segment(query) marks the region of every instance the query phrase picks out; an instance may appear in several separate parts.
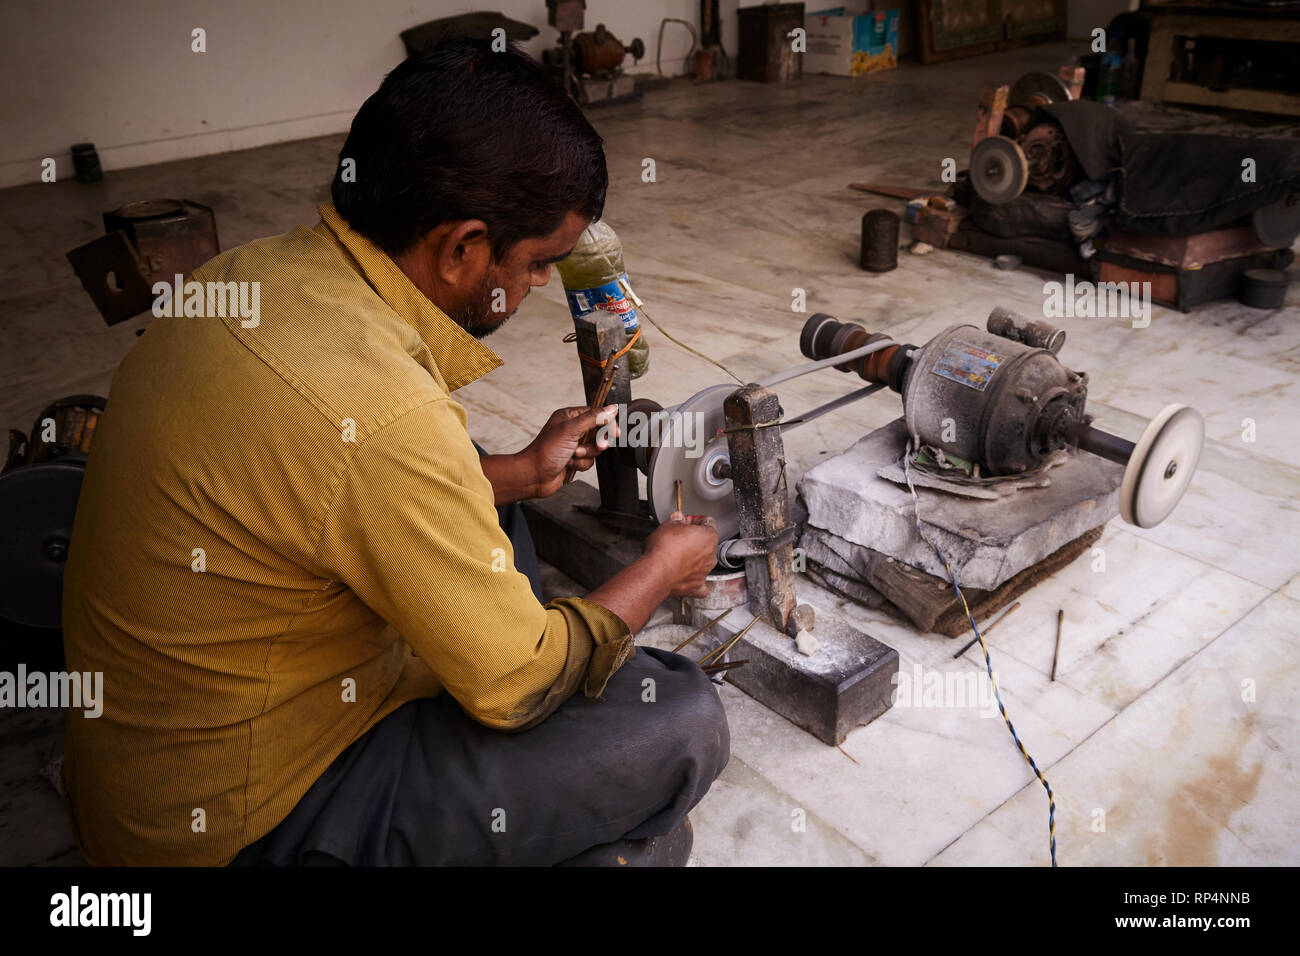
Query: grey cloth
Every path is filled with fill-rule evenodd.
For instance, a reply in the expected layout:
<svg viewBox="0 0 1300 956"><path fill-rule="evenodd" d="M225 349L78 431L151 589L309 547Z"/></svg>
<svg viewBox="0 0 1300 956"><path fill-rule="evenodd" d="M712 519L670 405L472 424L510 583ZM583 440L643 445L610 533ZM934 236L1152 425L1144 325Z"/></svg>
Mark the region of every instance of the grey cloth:
<svg viewBox="0 0 1300 956"><path fill-rule="evenodd" d="M716 688L694 663L682 656L640 647L611 679L601 700L575 695L538 726L518 734L499 733L469 719L450 694L409 702L377 724L340 755L276 829L243 850L232 865L554 865L599 844L669 834L706 793L729 759L729 729ZM522 548L536 567L520 508L502 509L502 526L511 534L518 565Z"/></svg>

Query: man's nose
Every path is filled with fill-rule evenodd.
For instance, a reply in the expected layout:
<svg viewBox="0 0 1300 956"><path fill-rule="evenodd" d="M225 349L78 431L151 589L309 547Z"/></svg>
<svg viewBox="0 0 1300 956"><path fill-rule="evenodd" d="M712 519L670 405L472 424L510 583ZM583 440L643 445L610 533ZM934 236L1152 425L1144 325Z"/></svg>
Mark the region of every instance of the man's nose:
<svg viewBox="0 0 1300 956"><path fill-rule="evenodd" d="M547 285L549 281L551 273L551 265L547 264L539 273L535 273L530 281L530 286L534 287L538 287Z"/></svg>

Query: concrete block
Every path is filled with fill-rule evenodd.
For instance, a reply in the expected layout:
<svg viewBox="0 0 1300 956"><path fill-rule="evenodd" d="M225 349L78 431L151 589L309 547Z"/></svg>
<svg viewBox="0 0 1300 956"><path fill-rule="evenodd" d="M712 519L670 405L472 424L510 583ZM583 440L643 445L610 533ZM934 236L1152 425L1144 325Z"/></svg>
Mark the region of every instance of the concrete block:
<svg viewBox="0 0 1300 956"><path fill-rule="evenodd" d="M990 591L1117 514L1123 466L1080 452L1049 472L1051 482L1045 487L1025 488L999 500L972 499L918 486L917 491L926 531L952 563L963 586ZM932 548L916 532L913 500L906 486L880 478L877 471L899 459L908 438L901 419L864 437L846 451L808 470L797 486L808 512L808 524L944 579L946 571Z"/></svg>

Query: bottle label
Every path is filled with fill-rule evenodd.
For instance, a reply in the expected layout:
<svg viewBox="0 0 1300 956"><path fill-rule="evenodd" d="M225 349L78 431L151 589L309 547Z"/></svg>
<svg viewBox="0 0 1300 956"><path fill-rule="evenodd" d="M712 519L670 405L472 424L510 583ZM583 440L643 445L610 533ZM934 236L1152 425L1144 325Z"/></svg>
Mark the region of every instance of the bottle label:
<svg viewBox="0 0 1300 956"><path fill-rule="evenodd" d="M639 328L639 316L633 303L625 293L625 289L630 289L626 272L617 280L597 287L565 291L572 317L576 318L591 314L599 309L608 311L620 316L626 333L630 335Z"/></svg>

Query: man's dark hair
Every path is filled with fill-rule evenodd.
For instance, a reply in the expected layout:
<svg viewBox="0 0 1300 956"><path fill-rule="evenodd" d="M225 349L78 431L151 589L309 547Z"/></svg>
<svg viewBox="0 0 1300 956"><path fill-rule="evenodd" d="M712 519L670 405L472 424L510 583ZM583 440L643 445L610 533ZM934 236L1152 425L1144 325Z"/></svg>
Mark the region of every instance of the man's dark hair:
<svg viewBox="0 0 1300 956"><path fill-rule="evenodd" d="M339 214L354 228L392 256L406 251L436 226L449 221L480 219L486 223L493 256L498 262L519 240L549 235L571 210L597 220L603 209L608 180L602 142L577 105L546 75L544 68L513 45L495 53L488 42L453 36L396 67L359 109L342 150L330 193ZM345 159L355 161L355 182L343 182Z"/></svg>

